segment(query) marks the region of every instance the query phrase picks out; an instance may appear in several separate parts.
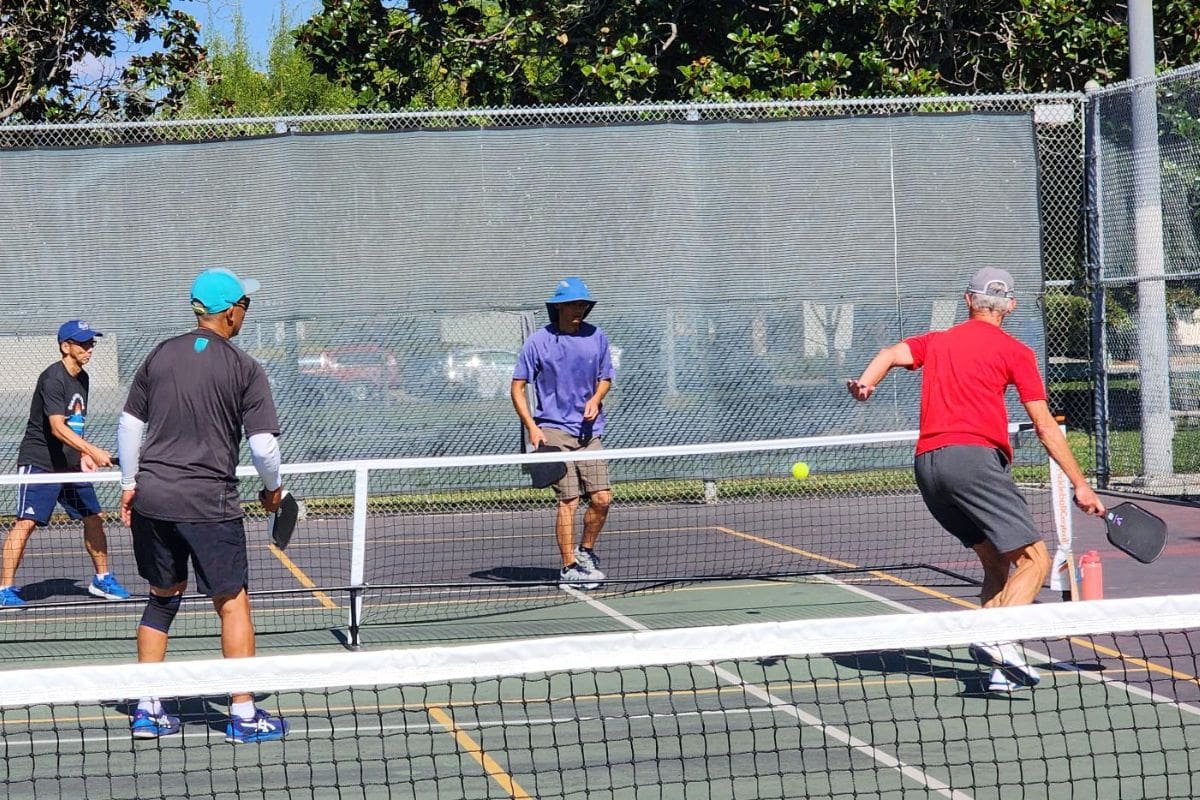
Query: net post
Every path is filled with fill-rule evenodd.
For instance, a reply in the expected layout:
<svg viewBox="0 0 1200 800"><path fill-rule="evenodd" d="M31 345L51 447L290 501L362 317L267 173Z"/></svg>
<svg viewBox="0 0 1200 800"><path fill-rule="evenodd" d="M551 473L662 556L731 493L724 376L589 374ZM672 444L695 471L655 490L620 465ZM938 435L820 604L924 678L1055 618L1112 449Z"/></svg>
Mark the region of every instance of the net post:
<svg viewBox="0 0 1200 800"><path fill-rule="evenodd" d="M365 571L365 546L367 525L369 469L363 465L355 469L354 478L354 502L352 526L352 541L350 575L350 603L348 625L348 647L355 650L361 647L360 633Z"/></svg>
<svg viewBox="0 0 1200 800"><path fill-rule="evenodd" d="M1064 601L1079 600L1079 585L1075 567L1073 551L1073 519L1072 515L1073 493L1069 479L1054 459L1049 458L1049 467L1051 499L1057 540L1057 547L1050 582L1052 589L1059 589ZM1068 429L1060 420L1059 427L1065 437Z"/></svg>

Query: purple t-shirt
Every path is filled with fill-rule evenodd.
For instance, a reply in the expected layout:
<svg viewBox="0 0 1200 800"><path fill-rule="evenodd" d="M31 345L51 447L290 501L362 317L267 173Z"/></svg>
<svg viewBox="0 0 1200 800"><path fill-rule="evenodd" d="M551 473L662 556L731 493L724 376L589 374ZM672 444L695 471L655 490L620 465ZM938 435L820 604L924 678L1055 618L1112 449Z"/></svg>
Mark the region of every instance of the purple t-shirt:
<svg viewBox="0 0 1200 800"><path fill-rule="evenodd" d="M575 334L564 333L549 325L534 332L524 343L512 377L533 384L537 401L534 419L538 426L560 429L578 437L602 435L605 423L604 409L591 423L584 423L583 412L586 402L594 395L599 381L613 379L614 373L610 355L608 337L602 329L584 322Z"/></svg>

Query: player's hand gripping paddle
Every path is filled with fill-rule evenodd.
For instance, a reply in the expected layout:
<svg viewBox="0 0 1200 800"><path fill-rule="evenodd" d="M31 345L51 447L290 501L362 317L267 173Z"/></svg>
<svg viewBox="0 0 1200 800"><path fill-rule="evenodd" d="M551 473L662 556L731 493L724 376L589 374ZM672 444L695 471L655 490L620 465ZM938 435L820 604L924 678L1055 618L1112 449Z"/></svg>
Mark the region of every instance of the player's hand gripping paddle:
<svg viewBox="0 0 1200 800"><path fill-rule="evenodd" d="M299 505L296 499L286 488L282 493L280 505L274 512L268 515L267 530L273 544L280 550L286 549L292 537L299 514Z"/></svg>
<svg viewBox="0 0 1200 800"><path fill-rule="evenodd" d="M532 486L536 488L547 488L563 478L567 470L566 462L535 462L526 464L531 480ZM534 450L535 453L559 452L560 448L543 443Z"/></svg>
<svg viewBox="0 0 1200 800"><path fill-rule="evenodd" d="M1105 517L1108 539L1114 546L1142 563L1151 563L1160 556L1165 546L1167 535L1167 527L1162 519L1131 502L1124 502L1107 510Z"/></svg>

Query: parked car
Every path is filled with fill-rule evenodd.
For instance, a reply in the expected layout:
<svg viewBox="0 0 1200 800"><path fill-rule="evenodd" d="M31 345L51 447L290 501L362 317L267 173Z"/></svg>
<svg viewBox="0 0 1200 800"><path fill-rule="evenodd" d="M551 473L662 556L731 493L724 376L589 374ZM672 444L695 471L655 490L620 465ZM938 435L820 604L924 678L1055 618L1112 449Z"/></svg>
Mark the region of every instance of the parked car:
<svg viewBox="0 0 1200 800"><path fill-rule="evenodd" d="M307 355L298 359L298 370L301 374L342 384L354 399L363 400L385 394L389 389L401 385L401 372L396 354L379 345L365 343L333 346L316 355Z"/></svg>
<svg viewBox="0 0 1200 800"><path fill-rule="evenodd" d="M518 354L510 351L472 348L455 350L446 355L443 370L444 377L447 384L482 399L494 398L506 394L510 385Z"/></svg>

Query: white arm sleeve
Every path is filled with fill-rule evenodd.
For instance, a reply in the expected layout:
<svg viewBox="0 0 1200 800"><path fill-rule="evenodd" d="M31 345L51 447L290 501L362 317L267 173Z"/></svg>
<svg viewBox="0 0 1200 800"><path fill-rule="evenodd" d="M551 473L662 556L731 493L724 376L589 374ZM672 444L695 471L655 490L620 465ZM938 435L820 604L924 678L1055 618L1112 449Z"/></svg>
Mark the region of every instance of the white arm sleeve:
<svg viewBox="0 0 1200 800"><path fill-rule="evenodd" d="M146 426L145 422L127 412L122 412L119 419L117 437L122 489L134 489L136 485L136 480L144 431Z"/></svg>
<svg viewBox="0 0 1200 800"><path fill-rule="evenodd" d="M280 473L281 457L277 436L270 433L258 433L249 437L249 442L252 461L266 489L272 492L282 484Z"/></svg>

